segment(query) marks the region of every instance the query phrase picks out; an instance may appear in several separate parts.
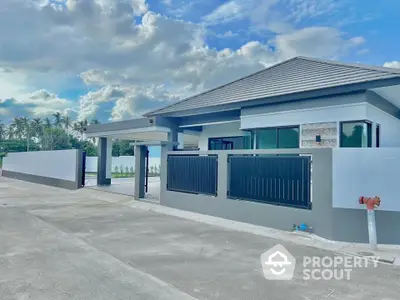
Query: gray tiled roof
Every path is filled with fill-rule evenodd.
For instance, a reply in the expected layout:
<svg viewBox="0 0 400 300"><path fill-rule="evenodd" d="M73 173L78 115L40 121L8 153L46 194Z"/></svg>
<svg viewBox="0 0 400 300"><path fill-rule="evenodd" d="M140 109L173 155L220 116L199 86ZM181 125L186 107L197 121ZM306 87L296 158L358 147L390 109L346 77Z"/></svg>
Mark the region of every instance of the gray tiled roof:
<svg viewBox="0 0 400 300"><path fill-rule="evenodd" d="M265 98L321 89L393 78L400 78L400 70L390 68L378 67L356 64L352 64L301 57L296 57L275 65L256 73L238 80L194 96L184 99L173 104L147 114L149 116L202 108L226 104L232 104L255 99Z"/></svg>

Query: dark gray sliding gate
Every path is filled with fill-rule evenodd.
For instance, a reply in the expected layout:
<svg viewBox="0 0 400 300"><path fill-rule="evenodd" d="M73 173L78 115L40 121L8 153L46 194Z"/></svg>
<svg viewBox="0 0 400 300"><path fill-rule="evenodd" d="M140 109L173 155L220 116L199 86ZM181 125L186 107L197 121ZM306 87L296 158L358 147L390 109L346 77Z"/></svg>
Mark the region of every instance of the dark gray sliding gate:
<svg viewBox="0 0 400 300"><path fill-rule="evenodd" d="M308 156L275 156L271 157L261 156L229 156L229 184L228 197L233 198L254 201L278 205L296 207L300 208L311 209L311 158Z"/></svg>
<svg viewBox="0 0 400 300"><path fill-rule="evenodd" d="M167 165L167 190L199 194L217 195L217 179L218 173L217 156L200 156L178 155L169 155Z"/></svg>

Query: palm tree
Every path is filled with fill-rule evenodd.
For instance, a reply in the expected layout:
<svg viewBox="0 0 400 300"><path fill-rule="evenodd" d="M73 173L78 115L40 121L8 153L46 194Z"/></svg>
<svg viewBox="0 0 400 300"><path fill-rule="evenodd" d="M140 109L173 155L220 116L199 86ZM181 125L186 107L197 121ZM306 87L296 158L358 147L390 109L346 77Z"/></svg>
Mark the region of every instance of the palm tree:
<svg viewBox="0 0 400 300"><path fill-rule="evenodd" d="M65 130L66 129L68 135L69 133L69 128L71 128L72 122L70 118L68 116L67 114L67 116L63 116L61 120L61 121L64 125Z"/></svg>
<svg viewBox="0 0 400 300"><path fill-rule="evenodd" d="M46 117L44 121L45 125L44 123L44 128L50 128L52 127L52 123L50 119L48 118L50 117Z"/></svg>
<svg viewBox="0 0 400 300"><path fill-rule="evenodd" d="M6 136L6 128L4 124L2 123L0 123L0 140L4 140L3 139L5 140Z"/></svg>
<svg viewBox="0 0 400 300"><path fill-rule="evenodd" d="M54 119L55 118L54 122L54 126L57 127L61 127L62 125L62 117L60 113L61 112L57 112L53 114Z"/></svg>
<svg viewBox="0 0 400 300"><path fill-rule="evenodd" d="M14 134L15 128L14 124L10 124L6 130L6 138L7 136L9 140L15 139L14 138Z"/></svg>
<svg viewBox="0 0 400 300"><path fill-rule="evenodd" d="M26 117L21 117L20 120L23 127L23 135L25 136L27 144L27 150L28 152L30 147L31 129L29 119Z"/></svg>
<svg viewBox="0 0 400 300"><path fill-rule="evenodd" d="M21 139L24 133L24 126L23 122L20 117L15 117L11 125L13 133L13 137L14 136L19 139Z"/></svg>
<svg viewBox="0 0 400 300"><path fill-rule="evenodd" d="M75 122L73 126L73 130L79 134L80 134L81 138L82 141L83 139L83 134L85 131L86 126L87 128L88 122L86 119L82 121Z"/></svg>
<svg viewBox="0 0 400 300"><path fill-rule="evenodd" d="M41 138L43 134L43 122L41 118L39 117L32 119L30 126L31 125L32 136L36 137L37 138Z"/></svg>

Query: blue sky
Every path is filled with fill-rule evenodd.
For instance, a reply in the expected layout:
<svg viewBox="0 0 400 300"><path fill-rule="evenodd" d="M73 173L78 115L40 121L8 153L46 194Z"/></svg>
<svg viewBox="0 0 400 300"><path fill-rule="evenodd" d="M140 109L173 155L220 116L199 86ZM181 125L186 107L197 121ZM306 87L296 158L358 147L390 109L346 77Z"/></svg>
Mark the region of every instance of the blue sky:
<svg viewBox="0 0 400 300"><path fill-rule="evenodd" d="M3 0L0 12L0 121L7 124L15 116L46 117L58 111L75 119L91 119L95 117L104 122L137 117L148 111L241 77L286 59L299 55L400 68L400 41L397 37L400 26L400 2L393 0L372 1L348 0L234 0L230 1L214 0L50 0Z"/></svg>

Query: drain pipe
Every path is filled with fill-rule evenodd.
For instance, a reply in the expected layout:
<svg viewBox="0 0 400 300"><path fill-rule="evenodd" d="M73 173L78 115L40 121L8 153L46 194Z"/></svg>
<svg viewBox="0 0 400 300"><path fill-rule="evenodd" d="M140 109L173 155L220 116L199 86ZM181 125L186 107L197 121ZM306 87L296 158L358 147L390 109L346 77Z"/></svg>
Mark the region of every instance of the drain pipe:
<svg viewBox="0 0 400 300"><path fill-rule="evenodd" d="M365 197L361 196L359 199L359 204L363 204L366 205L367 211L368 227L369 239L369 243L372 250L377 250L377 235L376 228L375 213L374 209L378 207L380 207L379 206L381 202L380 198L376 196L377 197L371 198L373 197Z"/></svg>

